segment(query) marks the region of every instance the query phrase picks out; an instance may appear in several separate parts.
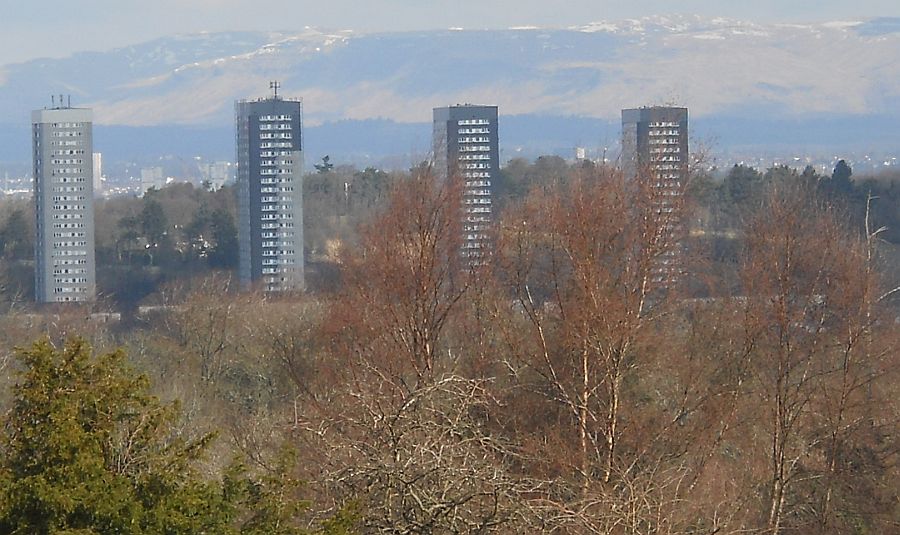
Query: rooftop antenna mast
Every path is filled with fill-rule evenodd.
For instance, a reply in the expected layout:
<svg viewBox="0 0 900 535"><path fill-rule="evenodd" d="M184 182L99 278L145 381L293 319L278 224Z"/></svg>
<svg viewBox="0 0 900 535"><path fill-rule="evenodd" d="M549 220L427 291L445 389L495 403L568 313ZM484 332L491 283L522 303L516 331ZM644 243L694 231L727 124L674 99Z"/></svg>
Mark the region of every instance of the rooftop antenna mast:
<svg viewBox="0 0 900 535"><path fill-rule="evenodd" d="M270 81L270 87L273 91L273 97L276 101L278 98L278 91L281 86L280 82L276 81Z"/></svg>

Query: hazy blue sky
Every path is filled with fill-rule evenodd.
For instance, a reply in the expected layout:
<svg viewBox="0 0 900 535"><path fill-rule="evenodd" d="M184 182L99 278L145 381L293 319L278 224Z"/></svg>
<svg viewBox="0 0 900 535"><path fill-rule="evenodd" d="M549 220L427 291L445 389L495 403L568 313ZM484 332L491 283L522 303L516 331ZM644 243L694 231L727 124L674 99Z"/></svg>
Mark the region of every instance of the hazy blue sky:
<svg viewBox="0 0 900 535"><path fill-rule="evenodd" d="M62 57L81 50L102 50L176 33L231 30L290 30L309 26L366 31L409 30L456 27L475 28L498 28L523 25L566 26L606 19L610 20L674 13L719 16L764 22L778 21L805 22L854 19L881 16L900 16L900 1L895 0L558 0L203 0L13 0L3 0L0 10L0 65L45 56Z"/></svg>

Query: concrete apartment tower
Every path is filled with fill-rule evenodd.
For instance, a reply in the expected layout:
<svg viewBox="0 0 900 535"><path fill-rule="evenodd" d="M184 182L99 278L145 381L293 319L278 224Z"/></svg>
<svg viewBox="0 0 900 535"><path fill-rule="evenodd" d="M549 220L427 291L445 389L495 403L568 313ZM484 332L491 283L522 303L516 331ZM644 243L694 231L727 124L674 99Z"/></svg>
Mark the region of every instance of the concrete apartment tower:
<svg viewBox="0 0 900 535"><path fill-rule="evenodd" d="M681 107L666 107L657 106L622 110L622 165L627 176L647 176L656 191L656 212L669 230L669 235L674 243L674 234L680 225L675 208L688 178L689 167L688 124L688 109ZM677 261L680 247L675 244L654 267L653 282L664 285L678 277Z"/></svg>
<svg viewBox="0 0 900 535"><path fill-rule="evenodd" d="M686 179L688 170L688 109L680 107L644 107L635 109L622 109L622 157L623 167L628 174L633 175L639 171L652 174L657 180L657 186L678 190Z"/></svg>
<svg viewBox="0 0 900 535"><path fill-rule="evenodd" d="M239 277L244 288L257 285L269 292L300 290L304 288L304 249L302 199L303 154L302 149L302 100L284 98L278 95L279 83L273 82L270 86L273 90L272 97L238 101L235 106L236 126L236 180L238 199Z"/></svg>
<svg viewBox="0 0 900 535"><path fill-rule="evenodd" d="M461 181L463 200L461 255L471 265L481 264L485 256L489 254L493 246L491 235L494 216L492 203L493 187L499 167L498 107L466 104L433 109L433 142L436 171L441 178Z"/></svg>
<svg viewBox="0 0 900 535"><path fill-rule="evenodd" d="M96 269L95 262L92 128L92 113L90 109L73 108L64 104L60 94L58 104L49 109L35 110L32 115L33 168L36 223L35 258L35 297L38 302L48 303L93 301L96 293Z"/></svg>

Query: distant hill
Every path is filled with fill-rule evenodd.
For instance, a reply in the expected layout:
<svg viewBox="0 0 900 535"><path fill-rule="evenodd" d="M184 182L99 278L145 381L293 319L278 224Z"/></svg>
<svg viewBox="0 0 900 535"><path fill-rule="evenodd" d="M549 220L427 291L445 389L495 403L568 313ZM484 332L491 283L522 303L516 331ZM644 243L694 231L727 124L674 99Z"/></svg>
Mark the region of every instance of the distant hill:
<svg viewBox="0 0 900 535"><path fill-rule="evenodd" d="M807 25L765 24L693 17L657 17L621 22L599 22L568 29L517 29L486 31L442 31L372 34L321 31L208 33L167 38L104 52L84 52L65 59L42 59L0 68L0 161L27 159L29 110L50 104L50 94L72 94L73 104L94 107L97 124L110 127L97 138L115 154L127 157L127 151L181 151L231 155L233 100L266 95L270 79L281 80L284 94L304 97L309 153L335 152L358 161L427 152L431 107L460 102L497 103L505 119L503 137L507 157L539 147L566 151L578 144L598 149L615 143L620 108L670 102L689 106L696 134L721 146L850 146L883 151L900 147L900 84L900 18Z"/></svg>

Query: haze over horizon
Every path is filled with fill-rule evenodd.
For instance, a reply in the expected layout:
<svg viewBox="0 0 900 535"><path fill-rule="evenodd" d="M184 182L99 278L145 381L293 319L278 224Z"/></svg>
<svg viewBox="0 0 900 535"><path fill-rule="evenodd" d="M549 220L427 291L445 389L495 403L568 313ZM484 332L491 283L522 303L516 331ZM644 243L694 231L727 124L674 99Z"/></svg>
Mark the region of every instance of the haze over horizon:
<svg viewBox="0 0 900 535"><path fill-rule="evenodd" d="M654 0L622 5L576 1L551 9L539 2L494 1L481 7L465 0L448 9L446 1L417 5L401 0L388 0L357 8L342 0L334 6L314 8L316 3L271 1L263 11L242 0L162 1L152 6L117 6L106 0L85 0L77 11L64 10L57 0L44 4L66 16L51 16L28 5L7 8L0 32L0 161L19 161L28 156L28 111L50 103L50 94L70 93L76 105L93 108L97 125L118 126L113 153L130 154L135 145L149 153L172 150L164 140L187 137L199 143L192 150L227 155L235 99L264 95L271 79L281 80L284 94L304 97L304 125L322 128L309 148L366 162L421 149L432 107L460 102L499 104L507 125L503 143L513 151L551 152L576 145L606 146L616 139L620 109L647 104L677 103L689 107L698 132L717 140L722 148L743 147L826 152L832 148L892 151L898 146L892 125L900 115L900 5L865 0L850 7L835 1L780 4L764 0L749 8L689 0L678 5L682 13L666 14L673 6ZM3 57L56 56L3 65Z"/></svg>
<svg viewBox="0 0 900 535"><path fill-rule="evenodd" d="M40 3L17 3L4 7L4 20L0 25L0 66L46 57L58 58L84 51L103 51L170 35L225 31L296 30L307 26L368 32L428 30L461 27L469 29L497 29L520 26L565 27L604 20L619 20L657 15L697 15L705 17L724 17L755 22L811 23L828 21L900 16L900 4L890 0L863 0L849 4L837 0L781 2L777 0L762 0L749 4L726 4L713 0L683 0L674 12L671 3L660 0L634 1L626 5L610 0L580 0L552 3L535 0L498 0L488 3L472 0L417 2L406 0L380 0L363 5L347 0L336 0L326 4L316 0L273 0L261 10L258 3L247 0L159 0L153 3L124 5L120 0L83 0L76 10L63 0L47 0Z"/></svg>

